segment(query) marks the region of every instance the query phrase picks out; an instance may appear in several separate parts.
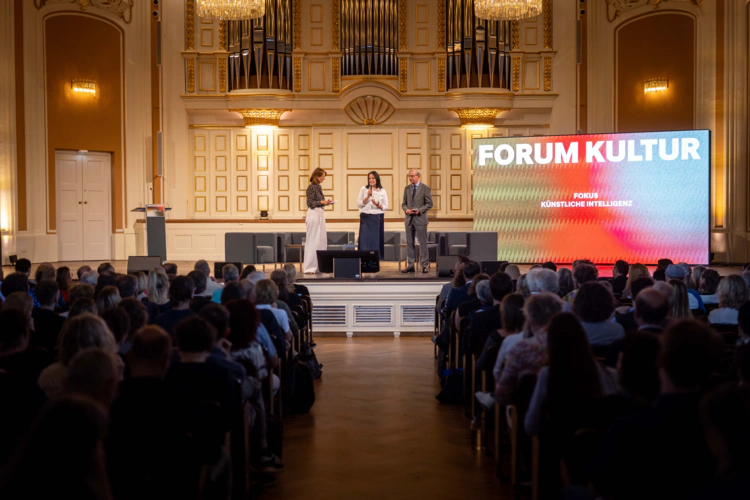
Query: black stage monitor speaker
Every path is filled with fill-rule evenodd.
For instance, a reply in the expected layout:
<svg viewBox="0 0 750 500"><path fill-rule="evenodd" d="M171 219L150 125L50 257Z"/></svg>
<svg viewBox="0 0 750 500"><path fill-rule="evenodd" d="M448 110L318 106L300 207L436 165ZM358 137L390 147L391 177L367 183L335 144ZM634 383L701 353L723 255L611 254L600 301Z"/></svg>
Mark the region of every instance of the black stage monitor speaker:
<svg viewBox="0 0 750 500"><path fill-rule="evenodd" d="M214 277L217 279L223 279L222 269L224 265L229 264L234 264L237 268L239 273L241 273L244 265L240 262L215 262L214 267Z"/></svg>
<svg viewBox="0 0 750 500"><path fill-rule="evenodd" d="M437 277L453 277L454 273L454 269L456 264L456 260L457 256L438 256L436 265L437 269Z"/></svg>
<svg viewBox="0 0 750 500"><path fill-rule="evenodd" d="M162 266L161 258L160 256L128 256L127 273L130 274L134 274L138 272L145 272L147 275L152 269Z"/></svg>
<svg viewBox="0 0 750 500"><path fill-rule="evenodd" d="M508 261L482 261L480 264L481 272L490 276L491 276L499 271L501 266L508 263Z"/></svg>
<svg viewBox="0 0 750 500"><path fill-rule="evenodd" d="M317 250L318 262L318 268L321 273L330 273L334 272L334 260L345 258L357 258L361 260L361 273L376 273L380 271L379 262L379 253L375 251L339 250Z"/></svg>
<svg viewBox="0 0 750 500"><path fill-rule="evenodd" d="M333 258L333 270L334 278L361 278L361 258L350 258L346 257L344 258Z"/></svg>

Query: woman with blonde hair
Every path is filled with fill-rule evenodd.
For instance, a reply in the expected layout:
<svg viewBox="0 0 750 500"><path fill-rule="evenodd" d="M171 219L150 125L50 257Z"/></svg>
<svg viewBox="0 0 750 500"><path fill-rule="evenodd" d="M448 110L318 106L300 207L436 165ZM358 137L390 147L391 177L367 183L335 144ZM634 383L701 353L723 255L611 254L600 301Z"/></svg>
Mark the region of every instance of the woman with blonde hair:
<svg viewBox="0 0 750 500"><path fill-rule="evenodd" d="M97 307L98 313L101 316L106 310L114 308L122 301L117 286L107 286L101 289L96 296L95 302Z"/></svg>
<svg viewBox="0 0 750 500"><path fill-rule="evenodd" d="M307 287L296 283L296 274L297 272L294 264L290 263L285 263L282 269L286 272L288 280L288 289L289 293L295 293L299 295L309 296L310 295L309 291Z"/></svg>
<svg viewBox="0 0 750 500"><path fill-rule="evenodd" d="M146 297L142 301L147 309L149 317L149 323L151 323L157 315L167 311L170 307L170 303L168 295L170 283L165 271L161 268L156 268L149 272L146 291Z"/></svg>
<svg viewBox="0 0 750 500"><path fill-rule="evenodd" d="M633 282L638 279L644 277L651 277L647 267L645 265L638 263L630 265L628 278L624 289L621 295L622 298L632 298L631 287Z"/></svg>
<svg viewBox="0 0 750 500"><path fill-rule="evenodd" d="M687 287L685 283L681 280L673 279L668 282L672 287L672 294L670 302L671 306L671 317L675 319L691 318L694 317L690 308Z"/></svg>
<svg viewBox="0 0 750 500"><path fill-rule="evenodd" d="M741 276L736 274L724 277L719 284L717 290L717 294L719 298L719 308L710 312L708 317L709 323L716 324L738 324L738 310L744 303L748 301L748 288Z"/></svg>
<svg viewBox="0 0 750 500"><path fill-rule="evenodd" d="M304 271L306 274L317 273L318 269L317 250L327 250L327 240L324 207L332 204L333 200L326 200L323 194L321 183L325 180L326 172L320 168L316 168L312 173L310 177L310 183L306 192L306 196L308 209L306 217L306 238L304 256Z"/></svg>
<svg viewBox="0 0 750 500"><path fill-rule="evenodd" d="M146 273L139 271L135 276L137 280L137 293L136 298L139 300L146 298L146 292L148 285L148 278Z"/></svg>
<svg viewBox="0 0 750 500"><path fill-rule="evenodd" d="M62 385L67 366L78 352L90 347L96 347L113 354L117 353L117 344L113 336L103 319L88 313L84 313L73 318L69 318L64 325L58 340L59 361L45 368L40 374L38 382L40 387L49 399L62 395Z"/></svg>

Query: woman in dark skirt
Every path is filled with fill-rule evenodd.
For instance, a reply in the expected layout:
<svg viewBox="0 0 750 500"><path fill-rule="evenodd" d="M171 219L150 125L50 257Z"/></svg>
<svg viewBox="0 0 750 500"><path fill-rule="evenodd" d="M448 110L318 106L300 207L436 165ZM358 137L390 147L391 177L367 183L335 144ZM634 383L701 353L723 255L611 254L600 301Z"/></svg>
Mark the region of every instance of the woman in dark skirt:
<svg viewBox="0 0 750 500"><path fill-rule="evenodd" d="M384 258L384 212L388 207L388 200L386 191L382 187L379 175L375 170L368 173L368 181L367 185L361 188L358 199L358 205L360 213L359 250L367 250L378 251L380 260Z"/></svg>

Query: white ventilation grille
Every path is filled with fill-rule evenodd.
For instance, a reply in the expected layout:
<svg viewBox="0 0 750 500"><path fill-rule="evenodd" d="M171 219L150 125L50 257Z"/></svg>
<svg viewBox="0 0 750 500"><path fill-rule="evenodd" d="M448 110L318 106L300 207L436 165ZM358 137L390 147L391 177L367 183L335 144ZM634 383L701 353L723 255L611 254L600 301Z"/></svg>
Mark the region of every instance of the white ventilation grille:
<svg viewBox="0 0 750 500"><path fill-rule="evenodd" d="M434 322L435 312L434 306L428 305L423 306L401 306L401 324L431 324Z"/></svg>
<svg viewBox="0 0 750 500"><path fill-rule="evenodd" d="M392 324L392 306L360 306L354 305L354 316L356 325L371 324Z"/></svg>
<svg viewBox="0 0 750 500"><path fill-rule="evenodd" d="M346 325L346 305L316 305L313 309L313 325L317 326L334 325Z"/></svg>

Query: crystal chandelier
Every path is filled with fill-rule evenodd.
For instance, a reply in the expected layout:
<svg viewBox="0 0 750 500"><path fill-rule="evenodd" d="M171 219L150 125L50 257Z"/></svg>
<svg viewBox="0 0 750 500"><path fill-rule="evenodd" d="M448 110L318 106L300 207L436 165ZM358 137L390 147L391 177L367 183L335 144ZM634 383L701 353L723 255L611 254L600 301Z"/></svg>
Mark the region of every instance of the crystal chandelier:
<svg viewBox="0 0 750 500"><path fill-rule="evenodd" d="M475 14L477 18L497 21L516 20L534 17L542 13L542 0L474 0Z"/></svg>
<svg viewBox="0 0 750 500"><path fill-rule="evenodd" d="M243 20L259 18L265 15L265 0L197 0L197 15L203 18L217 18L221 20Z"/></svg>

